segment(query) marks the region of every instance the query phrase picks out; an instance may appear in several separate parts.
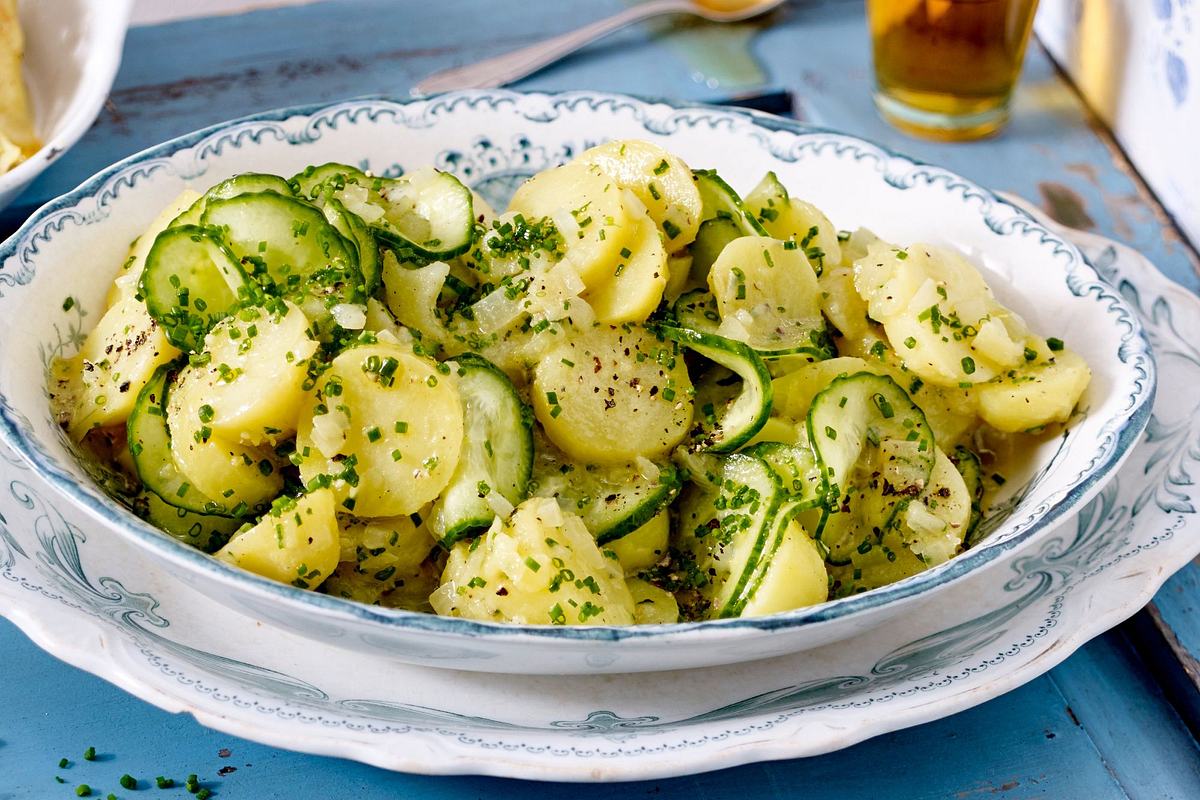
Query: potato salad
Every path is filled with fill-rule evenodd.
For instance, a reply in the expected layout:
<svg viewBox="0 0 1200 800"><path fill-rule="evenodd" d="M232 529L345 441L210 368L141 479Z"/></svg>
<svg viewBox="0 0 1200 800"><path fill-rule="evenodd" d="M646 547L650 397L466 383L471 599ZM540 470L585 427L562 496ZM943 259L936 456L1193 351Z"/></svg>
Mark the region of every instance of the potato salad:
<svg viewBox="0 0 1200 800"><path fill-rule="evenodd" d="M924 244L884 242L866 230L843 231L769 172L743 198L714 171L695 169L651 142L607 142L523 182L502 214L449 173L427 168L386 179L339 162L310 167L291 178L248 172L175 199L131 246L107 296L107 307L77 354L54 362L49 379L54 412L93 473L123 504L170 536L262 577L347 600L477 620L540 625L627 625L763 615L808 606L889 584L951 559L983 538L990 501L1013 456L1068 422L1091 378L1087 365L1058 338L1042 336L996 299L980 272L960 252Z"/></svg>

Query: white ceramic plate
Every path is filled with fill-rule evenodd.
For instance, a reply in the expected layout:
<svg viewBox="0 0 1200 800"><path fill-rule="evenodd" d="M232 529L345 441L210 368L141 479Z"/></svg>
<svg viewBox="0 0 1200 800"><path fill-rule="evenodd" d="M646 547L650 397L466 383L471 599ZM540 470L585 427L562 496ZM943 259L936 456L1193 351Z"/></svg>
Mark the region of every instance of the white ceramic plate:
<svg viewBox="0 0 1200 800"><path fill-rule="evenodd" d="M0 174L0 210L8 205L20 191L83 135L95 120L109 93L120 62L132 0L104 0L103 4L89 0L19 0L18 9L26 44L24 71L35 118L35 128L44 146L27 160L7 173Z"/></svg>
<svg viewBox="0 0 1200 800"><path fill-rule="evenodd" d="M938 595L971 572L1005 565L1035 549L1109 478L1147 422L1154 385L1154 364L1133 312L1065 240L991 192L945 170L918 163L853 137L812 130L786 120L714 108L641 102L627 97L582 92L550 95L489 91L458 93L410 103L364 100L323 107L269 112L181 137L125 160L39 211L0 251L0 339L6 358L0 377L0 436L51 486L65 520L103 545L85 548L90 571L131 585L131 577L181 581L225 606L305 637L387 659L489 672L612 673L713 665L769 657L812 648L912 614L916 605L945 602ZM351 159L383 175L431 163L455 172L500 206L520 180L604 138L642 137L659 142L696 166L716 167L735 187L747 189L771 168L844 227L869 226L890 241L941 241L967 250L990 273L999 296L1045 334L1063 337L1095 370L1083 414L1066 436L1032 454L1028 474L1009 480L1011 513L1000 516L985 543L939 567L877 591L771 617L636 628L568 628L497 625L370 607L278 584L229 567L164 536L109 500L83 473L49 416L43 387L46 363L55 353L72 352L93 320L113 274L103 268L79 272L77 263L120 265L128 242L187 184L205 187L236 172L251 170L291 174L309 164ZM144 573L106 556L132 544ZM74 304L64 308L64 275L70 273ZM983 599L1001 607L1002 595Z"/></svg>
<svg viewBox="0 0 1200 800"><path fill-rule="evenodd" d="M1200 413L1194 389L1200 378L1200 302L1131 250L1088 234L1072 234L1087 256L1138 312L1164 369L1150 427L1121 471L1080 514L1011 561L993 563L944 588L936 604L916 605L896 624L805 653L737 667L610 677L516 677L422 668L313 643L231 612L158 571L132 542L83 531L67 520L57 495L19 459L0 445L5 479L0 492L0 608L45 650L167 710L190 712L206 725L260 742L314 753L347 757L395 770L425 773L478 773L552 780L646 779L706 771L753 761L819 754L851 745L865 738L949 715L1021 685L1055 666L1083 643L1137 611L1172 573L1200 552L1200 491L1192 477L1200 467ZM119 578L107 577L113 564L128 561Z"/></svg>

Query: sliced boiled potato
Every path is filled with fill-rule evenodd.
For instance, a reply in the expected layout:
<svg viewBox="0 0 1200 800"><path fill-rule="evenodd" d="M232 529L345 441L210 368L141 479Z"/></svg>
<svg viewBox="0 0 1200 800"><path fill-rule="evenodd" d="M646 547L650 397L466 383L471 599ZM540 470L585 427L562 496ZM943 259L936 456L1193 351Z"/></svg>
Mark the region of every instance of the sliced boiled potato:
<svg viewBox="0 0 1200 800"><path fill-rule="evenodd" d="M344 509L362 517L391 517L414 513L438 496L453 475L461 451L463 436L463 407L451 369L396 345L383 342L348 349L334 360L302 407L297 435L297 458L305 485L329 482Z"/></svg>
<svg viewBox="0 0 1200 800"><path fill-rule="evenodd" d="M684 253L676 253L668 257L667 264L668 281L664 291L665 298L672 303L684 292L687 287L693 262L693 258L691 254L685 251Z"/></svg>
<svg viewBox="0 0 1200 800"><path fill-rule="evenodd" d="M78 441L91 429L124 423L128 417L141 390L159 367L180 354L139 301L130 296L119 301L107 311L87 337L78 354L69 362L78 372L65 394L74 400L74 407L70 415L69 432Z"/></svg>
<svg viewBox="0 0 1200 800"><path fill-rule="evenodd" d="M686 436L693 414L693 389L681 350L675 342L658 339L642 327L596 325L584 331L575 331L544 355L535 368L532 397L535 414L551 441L571 457L584 463L608 464L632 461L641 456L652 459L663 456Z"/></svg>
<svg viewBox="0 0 1200 800"><path fill-rule="evenodd" d="M634 192L644 205L662 234L669 250L675 252L690 244L695 238L701 220L702 204L689 167L680 158L649 142L638 140L618 140L594 147L581 154L576 161L596 165L621 186Z"/></svg>
<svg viewBox="0 0 1200 800"><path fill-rule="evenodd" d="M981 383L1022 364L1026 331L1023 323L996 300L980 273L961 253L919 244L902 250L881 241L871 244L866 255L854 264L856 289L867 303L870 316L882 323L888 337L904 364L924 380L944 386Z"/></svg>
<svg viewBox="0 0 1200 800"><path fill-rule="evenodd" d="M215 554L216 558L246 570L282 583L288 583L303 589L315 589L331 575L338 563L339 543L334 497L331 491L325 489L313 492L297 499L286 497L278 499L270 511L254 526L235 536Z"/></svg>
<svg viewBox="0 0 1200 800"><path fill-rule="evenodd" d="M784 352L819 346L813 336L824 332L824 320L821 313L821 297L816 275L801 252L776 239L766 237L746 236L731 241L724 247L709 271L708 281L722 321L716 333L745 343L760 351Z"/></svg>
<svg viewBox="0 0 1200 800"><path fill-rule="evenodd" d="M280 469L286 463L268 446L256 446L218 435L212 427L211 407L195 401L203 398L200 390L190 387L193 382L207 384L209 380L205 367L187 366L180 373L168 395L166 418L171 437L171 453L176 466L185 478L202 494L232 509L244 504L246 509L257 509L268 503L282 491L283 480Z"/></svg>
<svg viewBox="0 0 1200 800"><path fill-rule="evenodd" d="M618 539L607 543L604 547L615 554L626 574L632 574L650 567L662 560L667 553L670 530L670 520L668 512L664 510L633 531Z"/></svg>
<svg viewBox="0 0 1200 800"><path fill-rule="evenodd" d="M429 599L438 614L481 620L547 625L620 625L633 623L634 605L618 561L603 555L580 518L562 510L553 498L530 498L517 507L506 521L499 520L483 535L476 540L459 542L451 551L438 589Z"/></svg>
<svg viewBox="0 0 1200 800"><path fill-rule="evenodd" d="M128 256L107 295L107 306L112 307L122 300L137 295L139 281L145 264L146 257L159 233L166 229L177 216L188 208L201 197L200 193L191 189L185 189L160 212L147 228L132 244Z"/></svg>
<svg viewBox="0 0 1200 800"><path fill-rule="evenodd" d="M766 421L761 429L743 445L742 450L762 442L775 442L787 444L794 444L800 441L803 435L803 421L797 422L777 416L771 416Z"/></svg>
<svg viewBox="0 0 1200 800"><path fill-rule="evenodd" d="M294 435L304 392L308 361L319 345L309 336L309 320L298 307L286 301L274 309L246 308L218 323L204 339L204 365L195 367L189 379L176 390L176 399L185 413L195 414L209 425L216 437L254 445L275 444Z"/></svg>
<svg viewBox="0 0 1200 800"><path fill-rule="evenodd" d="M385 299L388 308L400 324L420 333L423 339L427 339L434 344L444 343L451 337L438 313L437 304L439 295L449 273L449 264L439 261L420 267L401 264L391 250L386 250L383 255L382 279Z"/></svg>
<svg viewBox="0 0 1200 800"><path fill-rule="evenodd" d="M668 279L667 257L657 228L648 216L644 215L634 223L636 227L627 247L619 251L620 260L607 278L593 285L583 296L592 308L597 322L614 325L626 322L642 322L660 305Z"/></svg>
<svg viewBox="0 0 1200 800"><path fill-rule="evenodd" d="M939 447L936 452L936 460L927 486L921 495L904 509L900 517L902 541L925 565L932 566L945 562L959 551L970 523L972 511L972 499L961 473Z"/></svg>
<svg viewBox="0 0 1200 800"><path fill-rule="evenodd" d="M865 371L876 372L863 359L847 356L814 362L773 380L773 414L795 422L803 422L807 417L813 398L837 377Z"/></svg>
<svg viewBox="0 0 1200 800"><path fill-rule="evenodd" d="M768 173L744 200L746 207L758 220L772 237L797 242L815 268L820 272L826 268L840 264L842 259L841 247L837 230L827 216L812 204L791 196L773 171Z"/></svg>
<svg viewBox="0 0 1200 800"><path fill-rule="evenodd" d="M760 616L809 606L824 602L828 598L829 584L823 556L812 539L797 522L791 521L781 535L782 539L771 556L765 572L740 615L744 617Z"/></svg>
<svg viewBox="0 0 1200 800"><path fill-rule="evenodd" d="M978 400L980 417L994 428L1008 433L1035 430L1052 423L1062 423L1068 420L1090 382L1091 372L1085 361L1073 351L1063 349L1048 356L1040 354L1038 360L1024 368L976 387L975 392Z"/></svg>
<svg viewBox="0 0 1200 800"><path fill-rule="evenodd" d="M426 528L418 524L411 515L380 519L345 518L341 520L339 565L323 587L328 594L370 604L378 602L384 594L394 589L400 581L417 573L436 544Z"/></svg>
<svg viewBox="0 0 1200 800"><path fill-rule="evenodd" d="M633 624L639 625L654 624L672 624L679 621L679 606L674 596L669 592L639 578L627 578L627 585L633 601Z"/></svg>
<svg viewBox="0 0 1200 800"><path fill-rule="evenodd" d="M818 281L821 292L821 308L829 322L847 339L860 339L868 333L871 327L867 304L855 290L853 269L846 267L838 267L824 270Z"/></svg>
<svg viewBox="0 0 1200 800"><path fill-rule="evenodd" d="M539 173L520 186L510 202L509 211L523 214L529 220L551 217L564 239L565 259L588 287L600 284L612 273L621 258L620 251L628 246L634 226L618 183L594 165L576 162Z"/></svg>

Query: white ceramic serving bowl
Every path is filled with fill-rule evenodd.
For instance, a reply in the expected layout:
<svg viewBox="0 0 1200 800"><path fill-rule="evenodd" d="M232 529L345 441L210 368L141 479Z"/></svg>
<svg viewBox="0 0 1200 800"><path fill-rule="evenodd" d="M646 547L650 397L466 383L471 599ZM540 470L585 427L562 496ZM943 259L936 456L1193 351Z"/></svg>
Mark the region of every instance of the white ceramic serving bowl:
<svg viewBox="0 0 1200 800"><path fill-rule="evenodd" d="M1155 386L1154 362L1135 314L1067 241L992 193L947 171L918 163L853 137L813 130L779 118L709 107L648 103L621 96L579 92L553 95L490 91L461 93L405 103L361 99L331 106L273 111L209 128L157 146L115 165L39 211L0 250L0 436L62 500L55 508L91 539L119 538L134 544L138 563L105 564L108 571L182 582L231 609L305 637L405 662L490 672L542 673L631 672L733 663L804 650L867 630L918 604L937 604L940 588L971 572L1011 561L1069 517L1109 480L1147 423ZM716 167L736 189L748 189L769 169L843 227L868 226L890 241L943 243L964 249L988 272L998 295L1041 331L1063 337L1095 370L1082 415L1064 437L1030 454L1028 474L1008 483L1013 508L982 545L946 564L876 592L765 618L633 628L563 628L480 623L364 606L282 585L230 568L157 532L104 495L70 454L46 407L45 369L53 354L72 351L94 321L129 241L185 186L204 187L248 169L289 175L310 164L340 159L386 174L430 163L452 171L500 206L521 179L605 139L639 137L659 142L695 166ZM68 293L78 301L63 311Z"/></svg>
<svg viewBox="0 0 1200 800"><path fill-rule="evenodd" d="M84 134L98 115L108 95L120 63L124 39L133 0L18 0L18 13L25 37L24 72L37 132L43 143L40 150L13 169L0 175L0 209L4 208L35 178Z"/></svg>

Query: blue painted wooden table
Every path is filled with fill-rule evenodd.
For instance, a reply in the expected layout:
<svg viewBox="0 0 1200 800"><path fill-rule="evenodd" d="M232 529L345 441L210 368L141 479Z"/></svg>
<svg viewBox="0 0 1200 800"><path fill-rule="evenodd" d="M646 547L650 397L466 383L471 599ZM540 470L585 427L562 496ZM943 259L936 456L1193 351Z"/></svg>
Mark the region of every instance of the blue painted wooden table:
<svg viewBox="0 0 1200 800"><path fill-rule="evenodd" d="M42 653L9 623L0 619L0 798L72 798L79 783L120 796L191 797L183 788L151 789L153 777L197 774L220 798L434 798L500 796L828 797L851 798L1200 798L1197 683L1200 646L1200 570L1193 565L1167 583L1148 612L1088 645L1047 675L997 700L944 720L876 739L825 757L742 767L708 775L642 784L580 787L478 778L432 778L391 774L353 763L288 753L204 729L188 717L168 715ZM759 23L718 28L678 21L628 30L519 85L531 89L587 88L704 100L772 88L794 92L796 117L855 133L959 171L985 185L1031 198L1064 222L1125 240L1145 253L1173 278L1197 290L1196 255L1039 48L1031 48L1013 124L997 139L963 146L910 141L877 120L869 99L870 70L861 2L796 2ZM436 4L348 0L132 29L111 100L89 134L0 216L0 233L7 234L35 207L118 158L166 138L227 118L275 106L378 93L401 95L428 71L502 52L620 8L619 0L543 0L504 4L467 0L441 0ZM141 779L137 793L122 789L117 780L125 772ZM97 747L96 762L81 759L88 746Z"/></svg>

